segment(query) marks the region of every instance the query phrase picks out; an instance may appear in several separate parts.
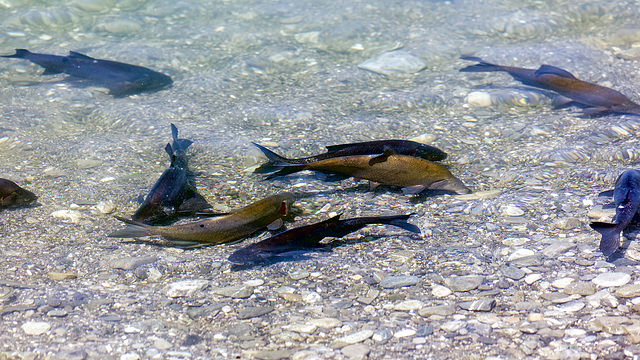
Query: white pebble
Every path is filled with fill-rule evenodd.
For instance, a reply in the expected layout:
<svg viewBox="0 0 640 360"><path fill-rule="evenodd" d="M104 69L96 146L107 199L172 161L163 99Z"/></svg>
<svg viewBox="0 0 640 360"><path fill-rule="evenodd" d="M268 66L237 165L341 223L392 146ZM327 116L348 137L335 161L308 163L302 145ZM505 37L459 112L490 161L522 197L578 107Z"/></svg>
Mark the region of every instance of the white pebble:
<svg viewBox="0 0 640 360"><path fill-rule="evenodd" d="M492 105L492 99L490 94L486 92L479 92L475 91L470 93L469 93L466 100L469 104L480 107L486 107Z"/></svg>
<svg viewBox="0 0 640 360"><path fill-rule="evenodd" d="M542 276L541 274L534 273L526 276L525 275L524 282L530 285L534 283L542 278Z"/></svg>
<svg viewBox="0 0 640 360"><path fill-rule="evenodd" d="M524 211L518 207L514 205L505 205L507 206L502 206L500 209L502 214L504 215L516 217L516 216L520 216L524 215Z"/></svg>
<svg viewBox="0 0 640 360"><path fill-rule="evenodd" d="M399 338L412 336L416 334L416 331L411 329L406 329L398 331L394 335L394 337Z"/></svg>
<svg viewBox="0 0 640 360"><path fill-rule="evenodd" d="M449 295L453 293L450 289L444 286L440 285L435 285L432 289L432 295L439 298L448 296Z"/></svg>
<svg viewBox="0 0 640 360"><path fill-rule="evenodd" d="M51 328L51 324L50 324L46 322L25 322L21 327L24 332L29 335L41 335L47 332Z"/></svg>
<svg viewBox="0 0 640 360"><path fill-rule="evenodd" d="M610 272L606 273L602 273L592 280L592 282L599 286L604 287L621 286L627 284L631 280L631 276L629 274L621 272Z"/></svg>

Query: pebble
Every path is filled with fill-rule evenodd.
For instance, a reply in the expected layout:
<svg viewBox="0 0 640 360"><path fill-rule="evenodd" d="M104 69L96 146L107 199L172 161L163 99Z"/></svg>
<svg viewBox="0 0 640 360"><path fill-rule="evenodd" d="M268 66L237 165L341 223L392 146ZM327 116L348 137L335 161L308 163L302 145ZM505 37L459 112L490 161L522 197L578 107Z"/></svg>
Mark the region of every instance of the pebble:
<svg viewBox="0 0 640 360"><path fill-rule="evenodd" d="M335 343L342 343L346 344L344 345L339 347L347 346L345 345L352 344L359 343L364 341L371 337L374 333L374 331L373 330L365 329L367 330L362 330L342 337L336 340Z"/></svg>
<svg viewBox="0 0 640 360"><path fill-rule="evenodd" d="M575 247L576 247L576 244L569 241L557 241L543 249L542 252L544 255L550 258L554 258L561 254L562 254Z"/></svg>
<svg viewBox="0 0 640 360"><path fill-rule="evenodd" d="M543 264L541 257L538 255L532 255L530 256L525 256L519 257L513 260L510 260L510 264L514 266L520 267L524 267L539 266Z"/></svg>
<svg viewBox="0 0 640 360"><path fill-rule="evenodd" d="M416 331L412 329L406 329L398 331L394 335L394 337L399 338L414 336L416 333Z"/></svg>
<svg viewBox="0 0 640 360"><path fill-rule="evenodd" d="M521 237L517 238L511 237L507 237L509 238L506 238L501 241L503 245L508 246L520 246L530 241L530 239L529 238Z"/></svg>
<svg viewBox="0 0 640 360"><path fill-rule="evenodd" d="M582 310L586 305L585 302L573 300L575 301L570 301L566 303L562 304L557 307L558 310L565 312L574 312Z"/></svg>
<svg viewBox="0 0 640 360"><path fill-rule="evenodd" d="M97 26L97 29L110 33L115 34L123 35L135 33L141 31L142 28L141 25L134 21L126 20L115 20L113 21L105 22Z"/></svg>
<svg viewBox="0 0 640 360"><path fill-rule="evenodd" d="M432 289L432 295L438 298L439 298L445 297L450 295L454 292L453 291L446 287L441 285L435 285Z"/></svg>
<svg viewBox="0 0 640 360"><path fill-rule="evenodd" d="M141 359L140 355L139 355L135 353L125 353L120 356L120 360L137 360Z"/></svg>
<svg viewBox="0 0 640 360"><path fill-rule="evenodd" d="M395 304L393 309L399 311L413 311L418 310L424 307L425 304L421 301L417 300L406 300L396 304Z"/></svg>
<svg viewBox="0 0 640 360"><path fill-rule="evenodd" d="M320 318L318 319L313 319L308 321L308 325L309 324L322 328L326 328L330 329L333 328L340 327L344 324L339 319L333 318Z"/></svg>
<svg viewBox="0 0 640 360"><path fill-rule="evenodd" d="M246 298L250 297L253 293L253 287L245 284L238 285L234 285L221 288L213 290L213 293L224 296L237 299Z"/></svg>
<svg viewBox="0 0 640 360"><path fill-rule="evenodd" d="M492 298L482 299L462 302L458 304L462 309L472 311L491 311L496 305L496 300Z"/></svg>
<svg viewBox="0 0 640 360"><path fill-rule="evenodd" d="M306 293L302 295L302 300L307 303L312 304L321 303L323 299L321 295L315 291L311 291Z"/></svg>
<svg viewBox="0 0 640 360"><path fill-rule="evenodd" d="M54 317L64 317L68 315L68 311L63 308L56 308L47 312L47 316Z"/></svg>
<svg viewBox="0 0 640 360"><path fill-rule="evenodd" d="M203 289L210 284L205 280L184 280L169 284L165 289L165 293L168 297L172 298L179 297L187 297L191 296L196 292Z"/></svg>
<svg viewBox="0 0 640 360"><path fill-rule="evenodd" d="M394 288L398 288L406 286L411 286L419 284L419 278L416 276L407 276L401 275L399 276L388 276L384 278L380 281L380 286L387 289Z"/></svg>
<svg viewBox="0 0 640 360"><path fill-rule="evenodd" d="M289 277L293 280L295 281L300 280L306 278L310 276L310 272L306 271L296 271L289 273Z"/></svg>
<svg viewBox="0 0 640 360"><path fill-rule="evenodd" d="M559 289L563 289L576 280L574 278L566 277L564 278L562 278L554 280L551 284L554 287Z"/></svg>
<svg viewBox="0 0 640 360"><path fill-rule="evenodd" d="M466 323L460 320L453 320L443 323L440 327L441 329L447 332L452 332L461 329L464 325Z"/></svg>
<svg viewBox="0 0 640 360"><path fill-rule="evenodd" d="M579 219L572 217L567 217L569 218L564 218L556 220L552 225L554 228L562 230L569 230L578 228L582 227L582 223Z"/></svg>
<svg viewBox="0 0 640 360"><path fill-rule="evenodd" d="M466 102L472 105L480 107L486 107L492 105L492 99L490 94L486 92L474 91L468 94L466 98Z"/></svg>
<svg viewBox="0 0 640 360"><path fill-rule="evenodd" d="M427 317L433 315L448 316L454 314L456 311L455 307L450 305L437 305L435 306L427 307L419 310L418 312L420 316Z"/></svg>
<svg viewBox="0 0 640 360"><path fill-rule="evenodd" d="M375 332L372 336L372 339L377 342L386 342L392 338L393 336L392 332L388 329L384 328L386 329L379 330Z"/></svg>
<svg viewBox="0 0 640 360"><path fill-rule="evenodd" d="M237 318L240 319L246 319L258 317L268 313L274 310L274 307L268 306L264 306L266 307L249 307L239 310L238 313Z"/></svg>
<svg viewBox="0 0 640 360"><path fill-rule="evenodd" d="M362 344L353 344L345 346L341 349L341 353L349 359L352 360L360 359L364 359L368 356L370 352L370 348Z"/></svg>
<svg viewBox="0 0 640 360"><path fill-rule="evenodd" d="M462 292L469 291L475 289L484 282L485 278L479 275L468 275L464 276L456 276L445 279L446 285L452 290L456 292Z"/></svg>
<svg viewBox="0 0 640 360"><path fill-rule="evenodd" d="M76 210L59 210L51 213L51 217L52 216L59 219L66 220L70 221L71 223L78 224L79 223L81 219L85 218L84 214Z"/></svg>
<svg viewBox="0 0 640 360"><path fill-rule="evenodd" d="M68 279L73 279L77 278L77 274L73 273L67 273L53 272L49 272L46 274L54 280L59 281L60 281Z"/></svg>
<svg viewBox="0 0 640 360"><path fill-rule="evenodd" d="M569 284L563 289L564 293L569 294L576 294L586 296L594 294L596 290L595 286L592 282L584 281L577 281Z"/></svg>
<svg viewBox="0 0 640 360"><path fill-rule="evenodd" d="M517 267L513 266L503 266L501 269L502 274L509 279L518 280L519 280L526 276L525 272Z"/></svg>
<svg viewBox="0 0 640 360"><path fill-rule="evenodd" d="M312 334L317 328L318 327L312 324L289 324L291 325L286 325L282 327L285 330L299 333Z"/></svg>
<svg viewBox="0 0 640 360"><path fill-rule="evenodd" d="M508 256L507 261L512 262L518 259L527 257L532 256L536 253L535 252L529 249L522 248L517 250Z"/></svg>
<svg viewBox="0 0 640 360"><path fill-rule="evenodd" d="M27 335L41 335L47 332L51 328L51 324L46 322L39 322L32 321L24 323L21 327L22 329Z"/></svg>
<svg viewBox="0 0 640 360"><path fill-rule="evenodd" d="M504 205L506 206L501 206L500 210L503 216L504 215L514 217L520 216L524 215L525 211L520 208L514 205Z"/></svg>
<svg viewBox="0 0 640 360"><path fill-rule="evenodd" d="M106 201L101 201L96 204L96 208L100 213L105 214L109 214L113 213L116 209L116 205L110 200Z"/></svg>
<svg viewBox="0 0 640 360"><path fill-rule="evenodd" d="M616 290L614 294L619 297L626 298L630 298L639 297L640 295L640 284L630 284L622 287Z"/></svg>
<svg viewBox="0 0 640 360"><path fill-rule="evenodd" d="M294 350L286 349L280 350L272 350L274 351L267 350L263 350L257 351L253 353L253 357L257 359L268 360L290 359L293 354L294 354ZM190 355L187 359L191 358Z"/></svg>
<svg viewBox="0 0 640 360"><path fill-rule="evenodd" d="M610 287L626 285L631 279L631 277L629 274L621 272L609 272L600 274L593 279L592 282L597 285L601 287Z"/></svg>
<svg viewBox="0 0 640 360"><path fill-rule="evenodd" d="M153 255L148 256L134 257L129 257L118 259L112 260L108 263L111 268L125 270L132 270L144 265L152 263L158 260L157 256Z"/></svg>
<svg viewBox="0 0 640 360"><path fill-rule="evenodd" d="M398 50L384 53L376 57L367 60L358 65L359 68L371 71L380 74L390 76L396 76L413 74L418 72L426 67L426 63L421 59L405 51Z"/></svg>

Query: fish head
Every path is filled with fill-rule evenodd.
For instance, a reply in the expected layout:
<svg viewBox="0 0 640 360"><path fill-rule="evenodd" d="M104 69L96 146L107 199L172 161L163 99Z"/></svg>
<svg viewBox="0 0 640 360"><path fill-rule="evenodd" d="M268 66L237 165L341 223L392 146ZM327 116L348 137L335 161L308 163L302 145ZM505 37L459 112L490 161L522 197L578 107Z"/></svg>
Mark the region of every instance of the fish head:
<svg viewBox="0 0 640 360"><path fill-rule="evenodd" d="M467 194L472 191L462 183L462 181L452 176L447 178L436 181L428 185L428 189L435 190L439 190L452 191L458 194Z"/></svg>
<svg viewBox="0 0 640 360"><path fill-rule="evenodd" d="M433 161L445 160L448 154L435 147L428 145L424 144L420 144L415 150L414 154L411 156L416 156L425 159Z"/></svg>
<svg viewBox="0 0 640 360"><path fill-rule="evenodd" d="M32 202L36 200L37 196L33 193L27 190L20 188L16 188L13 192L6 196L0 199L0 203L2 206L17 205L24 205Z"/></svg>

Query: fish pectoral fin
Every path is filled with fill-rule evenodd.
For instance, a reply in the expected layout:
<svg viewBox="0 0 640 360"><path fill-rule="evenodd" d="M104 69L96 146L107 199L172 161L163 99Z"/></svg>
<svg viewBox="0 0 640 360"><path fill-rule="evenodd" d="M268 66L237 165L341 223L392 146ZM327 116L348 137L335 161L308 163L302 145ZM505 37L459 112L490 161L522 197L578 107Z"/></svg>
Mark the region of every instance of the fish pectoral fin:
<svg viewBox="0 0 640 360"><path fill-rule="evenodd" d="M267 229L272 231L281 228L283 225L283 220L280 218L277 219L267 226Z"/></svg>
<svg viewBox="0 0 640 360"><path fill-rule="evenodd" d="M573 102L575 101L573 99L560 95L558 95L553 98L552 103L551 105L555 108L561 108L567 106Z"/></svg>
<svg viewBox="0 0 640 360"><path fill-rule="evenodd" d="M614 193L614 189L609 189L611 190L604 191L598 194L598 197L612 197Z"/></svg>
<svg viewBox="0 0 640 360"><path fill-rule="evenodd" d="M63 73L63 70L55 68L46 68L41 75L54 75Z"/></svg>
<svg viewBox="0 0 640 360"><path fill-rule="evenodd" d="M373 190L376 189L379 185L380 187L380 183L372 181L369 181L369 190Z"/></svg>
<svg viewBox="0 0 640 360"><path fill-rule="evenodd" d="M388 157L392 155L395 155L396 153L391 147L387 146L384 147L384 151L382 154L378 155L372 155L369 159L369 160L368 164L371 166L376 165L374 164L381 163L387 161Z"/></svg>
<svg viewBox="0 0 640 360"><path fill-rule="evenodd" d="M545 74L549 74L571 79L577 79L574 75L567 71L563 69L554 66L548 65L544 64L546 65L541 65L539 69L534 72L535 76L539 76Z"/></svg>
<svg viewBox="0 0 640 360"><path fill-rule="evenodd" d="M403 194L406 195L413 195L417 194L422 191L427 187L423 185L413 185L415 186L410 186L402 188Z"/></svg>

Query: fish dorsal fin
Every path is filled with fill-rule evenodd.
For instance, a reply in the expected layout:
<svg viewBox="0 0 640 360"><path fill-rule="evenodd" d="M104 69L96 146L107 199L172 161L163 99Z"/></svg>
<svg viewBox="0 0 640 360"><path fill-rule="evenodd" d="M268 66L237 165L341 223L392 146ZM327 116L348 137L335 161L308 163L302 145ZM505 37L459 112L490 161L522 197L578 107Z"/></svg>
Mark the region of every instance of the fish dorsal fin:
<svg viewBox="0 0 640 360"><path fill-rule="evenodd" d="M563 69L554 66L548 65L544 64L546 65L541 65L539 69L535 71L535 75L538 76L544 74L550 74L555 75L566 78L572 79L576 79L576 77L569 72Z"/></svg>
<svg viewBox="0 0 640 360"><path fill-rule="evenodd" d="M70 58L79 59L92 60L96 60L93 58L88 56L77 52L71 51L70 51L68 57Z"/></svg>
<svg viewBox="0 0 640 360"><path fill-rule="evenodd" d="M322 223L336 223L340 221L340 217L344 214L342 213L340 213L326 220L322 221Z"/></svg>
<svg viewBox="0 0 640 360"><path fill-rule="evenodd" d="M396 155L396 153L391 147L387 146L384 147L384 151L382 154L378 155L372 155L369 160L369 165L372 166L378 163L381 163L387 161L388 157L392 155Z"/></svg>
<svg viewBox="0 0 640 360"><path fill-rule="evenodd" d="M172 123L171 122L170 126L172 134L172 139L173 137L174 142L178 140L178 130L176 126Z"/></svg>

